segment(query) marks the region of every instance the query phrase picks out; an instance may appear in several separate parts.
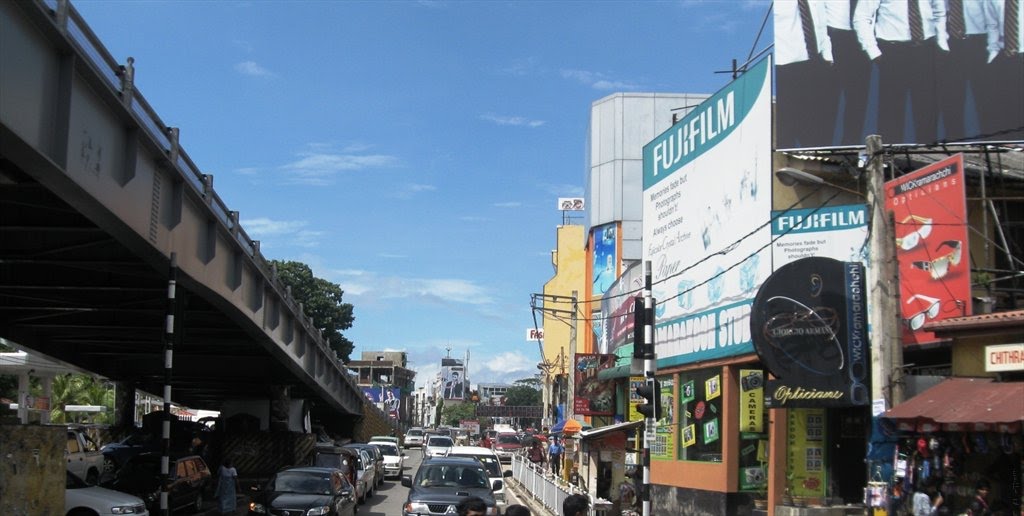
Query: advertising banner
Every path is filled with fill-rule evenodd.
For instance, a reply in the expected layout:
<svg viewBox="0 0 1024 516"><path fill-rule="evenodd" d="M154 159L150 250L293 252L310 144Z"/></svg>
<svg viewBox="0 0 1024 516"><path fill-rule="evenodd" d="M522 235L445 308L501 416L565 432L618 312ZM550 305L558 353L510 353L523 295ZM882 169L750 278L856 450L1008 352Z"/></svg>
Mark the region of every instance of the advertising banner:
<svg viewBox="0 0 1024 516"><path fill-rule="evenodd" d="M808 257L792 262L777 269L760 288L755 299L750 331L753 336L755 350L764 365L777 379L768 381L765 398L767 406L774 408L858 406L870 403L869 353L864 269L861 264L820 257Z"/></svg>
<svg viewBox="0 0 1024 516"><path fill-rule="evenodd" d="M901 311L903 319L902 337L905 345L930 343L938 340L933 333L920 330L925 323L971 314L970 264L963 163L963 156L959 154L887 182L885 186L886 208L893 213L895 224L896 252L899 265Z"/></svg>
<svg viewBox="0 0 1024 516"><path fill-rule="evenodd" d="M629 397L628 421L639 421L644 419L644 416L637 411L637 406L645 402L644 398L636 394L636 388L645 385L646 381L644 377L640 376L630 376Z"/></svg>
<svg viewBox="0 0 1024 516"><path fill-rule="evenodd" d="M445 400L460 400L464 399L466 391L466 380L463 366L442 366L441 370L442 378L442 395Z"/></svg>
<svg viewBox="0 0 1024 516"><path fill-rule="evenodd" d="M383 410L393 419L399 419L401 406L401 393L399 388L389 387L364 387L362 389L366 398Z"/></svg>
<svg viewBox="0 0 1024 516"><path fill-rule="evenodd" d="M601 314L610 314L603 327L603 331L598 346L601 353L613 353L622 346L632 343L633 337L634 313L634 298L643 287L644 278L641 263L637 262L627 268L605 293L604 297L601 302Z"/></svg>
<svg viewBox="0 0 1024 516"><path fill-rule="evenodd" d="M612 415L615 410L615 386L614 382L599 379L597 375L599 371L613 367L617 357L612 354L588 354L578 353L575 355L574 382L575 394L573 402L574 413L578 415Z"/></svg>
<svg viewBox="0 0 1024 516"><path fill-rule="evenodd" d="M865 263L867 256L867 207L862 204L837 206L826 206L815 209L798 209L772 212L773 266L777 268L801 258L816 256L833 258L842 261L858 262Z"/></svg>
<svg viewBox="0 0 1024 516"><path fill-rule="evenodd" d="M776 97L776 147L781 149L863 146L866 135L879 134L887 144L928 144L938 142L1020 141L1024 136L1024 54L1008 31L1021 32L1019 1L883 1L815 0L805 3L787 0L774 2ZM918 32L908 26L910 5L918 8ZM1004 19L1017 19L1012 23L1004 23Z"/></svg>
<svg viewBox="0 0 1024 516"><path fill-rule="evenodd" d="M662 376L656 378L660 384L661 390L660 400L664 417L659 421L655 433L655 439L649 449L651 460L676 460L676 443L677 435L676 430L677 426L673 423L676 405L674 399L674 376Z"/></svg>
<svg viewBox="0 0 1024 516"><path fill-rule="evenodd" d="M771 141L771 88L770 59L754 64L746 73L697 107L676 124L643 147L643 259L652 263L653 296L657 300L655 338L660 368L747 353L753 350L748 330L750 305L757 287L771 273L770 227Z"/></svg>
<svg viewBox="0 0 1024 516"><path fill-rule="evenodd" d="M739 372L740 376L740 433L755 433L759 434L764 432L764 374L762 370L741 369Z"/></svg>
<svg viewBox="0 0 1024 516"><path fill-rule="evenodd" d="M593 234L594 252L592 295L596 297L605 293L615 280L618 274L617 251L617 223L611 223L594 228Z"/></svg>
<svg viewBox="0 0 1024 516"><path fill-rule="evenodd" d="M787 487L792 495L817 498L825 496L828 483L825 468L825 459L826 437L825 414L823 409L796 409L788 412L787 447Z"/></svg>

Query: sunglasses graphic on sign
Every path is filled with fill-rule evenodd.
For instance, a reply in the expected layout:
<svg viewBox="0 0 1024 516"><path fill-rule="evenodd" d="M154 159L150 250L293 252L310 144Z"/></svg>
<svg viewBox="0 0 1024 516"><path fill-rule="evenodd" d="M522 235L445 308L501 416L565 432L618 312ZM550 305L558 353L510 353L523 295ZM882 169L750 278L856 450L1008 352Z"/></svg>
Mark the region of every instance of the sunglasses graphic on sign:
<svg viewBox="0 0 1024 516"><path fill-rule="evenodd" d="M909 215L901 221L900 225L907 225L912 221L917 223L918 227L913 231L905 236L896 238L896 245L904 251L909 251L913 249L923 242L930 234L932 226L932 219L913 215Z"/></svg>
<svg viewBox="0 0 1024 516"><path fill-rule="evenodd" d="M920 294L915 294L906 301L908 305L918 300L924 301L927 305L925 309L903 320L912 331L918 330L923 326L927 319L933 319L938 315L941 305L940 299L934 298Z"/></svg>
<svg viewBox="0 0 1024 516"><path fill-rule="evenodd" d="M940 243L936 248L937 252L943 249L944 246L948 246L953 249L949 253L928 261L912 261L910 265L914 268L929 272L932 278L936 280L943 278L949 273L951 266L955 266L960 263L962 252L962 244L960 241L951 240Z"/></svg>

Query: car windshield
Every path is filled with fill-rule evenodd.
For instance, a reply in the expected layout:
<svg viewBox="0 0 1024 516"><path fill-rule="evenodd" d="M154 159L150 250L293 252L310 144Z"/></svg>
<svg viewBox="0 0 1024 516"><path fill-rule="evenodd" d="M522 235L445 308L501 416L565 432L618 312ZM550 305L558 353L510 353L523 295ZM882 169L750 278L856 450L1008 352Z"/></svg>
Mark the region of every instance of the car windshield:
<svg viewBox="0 0 1024 516"><path fill-rule="evenodd" d="M424 431L416 429L412 429L407 432L407 436L422 436Z"/></svg>
<svg viewBox="0 0 1024 516"><path fill-rule="evenodd" d="M464 465L434 464L421 466L417 472L414 484L423 487L452 487L475 488L489 488L489 482L486 472L478 465Z"/></svg>
<svg viewBox="0 0 1024 516"><path fill-rule="evenodd" d="M398 448L394 445L389 443L374 443L375 446L380 450L383 455L388 456L399 456Z"/></svg>
<svg viewBox="0 0 1024 516"><path fill-rule="evenodd" d="M331 494L331 478L329 474L317 472L286 471L279 473L271 482L269 489L274 492L278 492L304 494L316 494L327 495Z"/></svg>
<svg viewBox="0 0 1024 516"><path fill-rule="evenodd" d="M450 447L453 445L452 441L449 437L439 436L432 436L428 442L428 446L443 447Z"/></svg>
<svg viewBox="0 0 1024 516"><path fill-rule="evenodd" d="M502 444L520 444L519 438L514 435L511 434L507 435L499 435L497 438L497 443Z"/></svg>
<svg viewBox="0 0 1024 516"><path fill-rule="evenodd" d="M461 456L474 458L481 462L485 469L489 477L502 477L499 460L494 455L469 455L457 454L449 456Z"/></svg>
<svg viewBox="0 0 1024 516"><path fill-rule="evenodd" d="M329 467L341 470L346 473L348 472L348 460L346 456L339 454L316 453L313 466L320 467Z"/></svg>

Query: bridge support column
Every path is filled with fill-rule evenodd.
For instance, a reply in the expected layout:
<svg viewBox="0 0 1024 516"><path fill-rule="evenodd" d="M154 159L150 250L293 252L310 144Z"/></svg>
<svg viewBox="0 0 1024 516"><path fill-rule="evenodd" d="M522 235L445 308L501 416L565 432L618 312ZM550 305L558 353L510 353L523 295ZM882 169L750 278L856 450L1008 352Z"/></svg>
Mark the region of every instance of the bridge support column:
<svg viewBox="0 0 1024 516"><path fill-rule="evenodd" d="M290 386L284 385L273 385L270 390L271 392L271 399L269 425L270 431L287 431L289 426L291 399L290 392Z"/></svg>
<svg viewBox="0 0 1024 516"><path fill-rule="evenodd" d="M126 435L134 428L137 410L136 401L136 383L132 381L115 382L115 404L114 425L116 429Z"/></svg>

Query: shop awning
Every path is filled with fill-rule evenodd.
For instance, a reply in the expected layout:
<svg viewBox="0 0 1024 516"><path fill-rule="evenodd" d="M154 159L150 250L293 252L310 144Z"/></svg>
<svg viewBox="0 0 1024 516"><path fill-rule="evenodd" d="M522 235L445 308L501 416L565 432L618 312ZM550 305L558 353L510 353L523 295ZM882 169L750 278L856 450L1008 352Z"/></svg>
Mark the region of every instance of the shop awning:
<svg viewBox="0 0 1024 516"><path fill-rule="evenodd" d="M925 431L945 430L950 431L1016 431L1024 419L1024 382L996 382L988 378L949 378L885 412L882 417L895 420L900 430Z"/></svg>
<svg viewBox="0 0 1024 516"><path fill-rule="evenodd" d="M595 438L599 438L618 431L625 431L632 430L642 425L643 421L634 421L632 422L624 422L581 431L580 434L581 439L585 440Z"/></svg>

